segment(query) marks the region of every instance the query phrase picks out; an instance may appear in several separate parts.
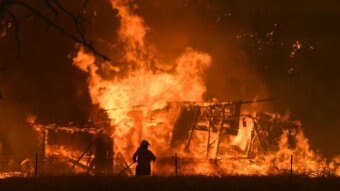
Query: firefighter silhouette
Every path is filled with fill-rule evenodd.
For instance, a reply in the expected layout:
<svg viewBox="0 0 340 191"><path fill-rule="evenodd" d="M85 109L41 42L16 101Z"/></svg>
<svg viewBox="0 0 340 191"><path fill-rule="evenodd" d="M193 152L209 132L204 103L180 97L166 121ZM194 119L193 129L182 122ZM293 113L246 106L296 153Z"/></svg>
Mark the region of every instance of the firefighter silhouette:
<svg viewBox="0 0 340 191"><path fill-rule="evenodd" d="M136 176L140 176L151 175L151 168L150 163L151 161L155 161L156 159L155 155L149 150L148 149L148 148L150 144L145 140L143 140L140 146L134 154L133 156L133 160L134 162L138 162L136 169Z"/></svg>

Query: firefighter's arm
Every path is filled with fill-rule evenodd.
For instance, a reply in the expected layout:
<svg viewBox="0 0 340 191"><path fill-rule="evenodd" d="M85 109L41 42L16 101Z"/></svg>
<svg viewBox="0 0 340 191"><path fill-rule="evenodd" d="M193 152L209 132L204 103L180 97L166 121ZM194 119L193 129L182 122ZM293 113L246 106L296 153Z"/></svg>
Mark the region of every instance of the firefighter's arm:
<svg viewBox="0 0 340 191"><path fill-rule="evenodd" d="M138 150L134 153L133 158L133 162L137 162L138 151L140 150Z"/></svg>

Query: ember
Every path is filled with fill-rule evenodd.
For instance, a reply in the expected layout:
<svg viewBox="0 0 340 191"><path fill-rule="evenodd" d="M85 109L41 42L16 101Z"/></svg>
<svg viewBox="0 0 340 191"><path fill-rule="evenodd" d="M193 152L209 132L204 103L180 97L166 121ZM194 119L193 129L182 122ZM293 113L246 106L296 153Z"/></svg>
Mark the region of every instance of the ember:
<svg viewBox="0 0 340 191"><path fill-rule="evenodd" d="M164 59L158 48L146 36L153 30L136 11L138 7L133 1L119 0L111 0L111 6L117 13L119 24L115 41L119 51L112 61L98 51L84 36L84 32L79 27L77 21L81 19L70 14L60 5L56 7L75 20L82 40L75 37L51 21L51 25L77 41L76 52L70 56L72 62L68 66L85 76L87 81L86 88L87 102L91 102L91 110L83 123L72 122L66 123L56 122L51 123L37 122L39 116L27 114L27 122L37 135L40 150L29 157L13 160L11 153L3 153L4 163L9 167L1 167L0 178L15 177L30 177L48 175L71 175L76 174L99 175L123 175L130 176L134 174L132 157L142 140L148 140L151 144L150 150L158 157L153 166L153 175L200 175L213 176L236 175L306 175L311 177L324 176L340 176L340 156L326 158L311 148L300 121L290 119L289 112L283 114L258 109L264 104L268 105L279 100L268 95L260 96L247 95L248 99L237 100L219 99L206 96L209 88L206 72L214 66L214 55L194 46L182 47L181 52L172 53L170 59ZM257 34L242 32L235 37L239 40L252 39L260 51L267 45L274 45L277 31L273 29L263 37ZM288 59L295 60L309 48L314 51L314 47L302 40L296 40L289 46ZM284 73L292 78L301 69L299 64L292 64ZM235 15L225 11L216 18L216 24L220 23L224 17L231 17ZM189 1L179 1L180 6L187 6ZM0 36L6 36L7 32L3 31ZM2 142L0 142L0 151L2 152ZM270 67L265 63L265 69Z"/></svg>
<svg viewBox="0 0 340 191"><path fill-rule="evenodd" d="M89 90L93 104L98 106L103 111L102 115L106 120L106 124L94 124L90 127L84 128L71 126L65 127L54 125L45 125L33 124L33 128L40 134L44 159L56 161L58 157L64 158L64 163L71 168L71 172L102 173L117 173L129 164L132 155L142 139L148 139L152 144L152 149L160 158L155 165L154 174L173 174L173 155L177 153L176 164L180 174L195 174L218 175L232 174L253 175L263 175L289 173L305 174L311 176L322 176L326 168L330 174L339 176L338 159L327 161L309 148L308 139L304 136L302 125L297 121L292 121L285 116L273 113L253 112L241 109L242 104L251 103L255 104L262 101L273 101L274 99L247 101L221 102L217 101L205 102L202 97L206 91L204 80L204 72L210 65L213 58L208 54L189 47L178 57L174 63L162 63L158 57L156 48L144 38L149 30L142 18L134 13L125 1L113 0L111 5L118 11L121 24L118 35L124 48L122 58L129 67L119 68L112 63L98 61L81 47L73 60L75 66L88 74ZM115 74L108 76L101 75L102 66ZM75 149L75 142L82 146ZM126 171L130 176L133 171ZM83 145L79 143L86 140Z"/></svg>

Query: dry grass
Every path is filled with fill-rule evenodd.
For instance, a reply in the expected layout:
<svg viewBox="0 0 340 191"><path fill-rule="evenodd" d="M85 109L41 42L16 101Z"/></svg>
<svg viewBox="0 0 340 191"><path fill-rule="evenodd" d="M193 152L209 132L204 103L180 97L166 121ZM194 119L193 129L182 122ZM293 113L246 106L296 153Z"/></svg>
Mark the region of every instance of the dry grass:
<svg viewBox="0 0 340 191"><path fill-rule="evenodd" d="M208 177L202 176L195 176L161 177L157 176L147 177L129 177L107 176L100 177L78 176L60 177L21 178L11 178L0 180L0 190L3 191L11 190L16 191L37 191L41 190L48 191L64 191L69 190L76 191L80 190L85 191L89 190L93 191L112 190L157 190L161 191L180 190L186 191L193 190L197 191L202 190L212 190L216 191L221 190L235 191L258 190L264 191L268 190L282 191L293 191L297 190L316 191L322 190L329 191L340 191L340 178L334 177L322 178L314 178L295 176L291 178L288 176L273 176L269 177L251 176Z"/></svg>

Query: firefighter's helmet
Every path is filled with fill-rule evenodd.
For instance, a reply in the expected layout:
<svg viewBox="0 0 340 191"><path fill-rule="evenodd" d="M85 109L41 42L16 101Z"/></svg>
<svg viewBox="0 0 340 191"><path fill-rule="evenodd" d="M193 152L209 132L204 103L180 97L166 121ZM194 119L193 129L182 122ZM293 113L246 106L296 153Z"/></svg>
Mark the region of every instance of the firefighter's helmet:
<svg viewBox="0 0 340 191"><path fill-rule="evenodd" d="M148 141L144 140L141 142L140 148L141 147L148 147L150 144Z"/></svg>

